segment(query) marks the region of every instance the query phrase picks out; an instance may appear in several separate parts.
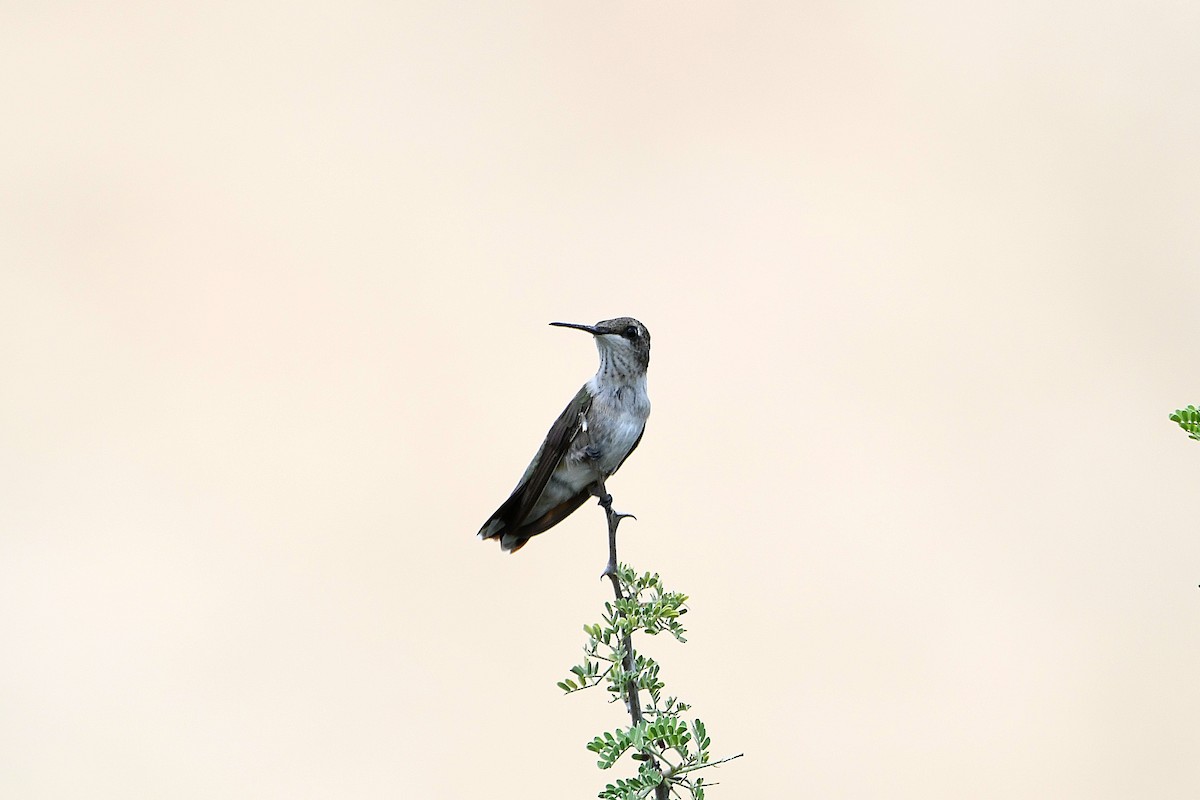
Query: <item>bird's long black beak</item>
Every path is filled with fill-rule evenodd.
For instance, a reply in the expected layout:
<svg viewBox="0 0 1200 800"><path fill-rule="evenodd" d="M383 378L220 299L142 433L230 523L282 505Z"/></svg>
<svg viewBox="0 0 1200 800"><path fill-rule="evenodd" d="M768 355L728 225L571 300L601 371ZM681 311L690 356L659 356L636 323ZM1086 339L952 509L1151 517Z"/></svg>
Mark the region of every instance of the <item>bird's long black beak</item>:
<svg viewBox="0 0 1200 800"><path fill-rule="evenodd" d="M601 331L594 326L574 323L553 322L549 325L577 329L585 331L594 335L600 335Z"/></svg>

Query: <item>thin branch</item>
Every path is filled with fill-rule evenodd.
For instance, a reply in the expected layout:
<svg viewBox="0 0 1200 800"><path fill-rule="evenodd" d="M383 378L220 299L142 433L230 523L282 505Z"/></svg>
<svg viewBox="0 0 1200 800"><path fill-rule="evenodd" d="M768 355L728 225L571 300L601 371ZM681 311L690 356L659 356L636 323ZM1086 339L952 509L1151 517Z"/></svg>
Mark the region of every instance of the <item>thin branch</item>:
<svg viewBox="0 0 1200 800"><path fill-rule="evenodd" d="M612 670L614 666L610 666L601 673L597 674L590 683L585 683L574 689L567 689L564 694L568 694L587 689L592 688L602 683L604 680Z"/></svg>
<svg viewBox="0 0 1200 800"><path fill-rule="evenodd" d="M606 576L610 578L613 586L615 601L626 599L620 583L617 554L617 528L622 518L632 515L621 514L612 508L612 497L607 492L602 478L591 487L592 493L599 498L599 503L606 513L609 549L609 559L602 577ZM625 691L627 708L633 724L637 725L643 721L640 699L635 677L627 682ZM623 637L622 668L628 675L635 676L636 657L633 647L631 633ZM669 800L669 783L664 773L663 780L654 788L655 800ZM650 763L657 771L662 772L658 759L652 757Z"/></svg>
<svg viewBox="0 0 1200 800"><path fill-rule="evenodd" d="M654 756L658 759L665 763L669 768L665 774L668 776L678 774L680 768L665 756L665 750L661 750Z"/></svg>
<svg viewBox="0 0 1200 800"><path fill-rule="evenodd" d="M718 760L692 766L684 767L671 773L670 777L674 777L693 772L706 768L716 766L731 761L744 756L743 752L735 755L724 758ZM717 784L705 784L706 786Z"/></svg>

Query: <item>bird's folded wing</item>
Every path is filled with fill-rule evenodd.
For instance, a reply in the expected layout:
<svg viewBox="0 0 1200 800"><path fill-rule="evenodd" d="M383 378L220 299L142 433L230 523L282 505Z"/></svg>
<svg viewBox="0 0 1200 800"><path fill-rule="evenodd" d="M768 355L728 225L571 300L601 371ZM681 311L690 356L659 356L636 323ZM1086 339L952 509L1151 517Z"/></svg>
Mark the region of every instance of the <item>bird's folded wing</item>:
<svg viewBox="0 0 1200 800"><path fill-rule="evenodd" d="M590 407L591 395L584 386L579 391L553 424L526 477L514 491L513 496L520 499L510 516L506 514L506 520L514 529L521 525L541 496L551 476L569 449L571 443L580 430L582 417Z"/></svg>

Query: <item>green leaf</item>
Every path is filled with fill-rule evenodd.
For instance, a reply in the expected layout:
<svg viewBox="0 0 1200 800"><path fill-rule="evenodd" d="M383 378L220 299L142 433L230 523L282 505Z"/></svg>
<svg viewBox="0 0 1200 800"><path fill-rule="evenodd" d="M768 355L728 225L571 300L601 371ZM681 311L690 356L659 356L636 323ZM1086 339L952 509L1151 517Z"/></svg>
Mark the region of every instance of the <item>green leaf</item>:
<svg viewBox="0 0 1200 800"><path fill-rule="evenodd" d="M1178 410L1169 416L1170 420L1175 422L1189 434L1189 438L1196 440L1200 440L1200 410L1194 406L1190 405L1185 408Z"/></svg>

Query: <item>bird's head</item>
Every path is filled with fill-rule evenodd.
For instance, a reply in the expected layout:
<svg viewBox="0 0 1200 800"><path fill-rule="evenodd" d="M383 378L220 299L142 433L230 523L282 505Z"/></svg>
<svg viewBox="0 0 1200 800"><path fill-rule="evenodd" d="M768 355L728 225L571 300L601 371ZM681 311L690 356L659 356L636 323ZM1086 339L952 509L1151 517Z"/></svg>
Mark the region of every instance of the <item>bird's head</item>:
<svg viewBox="0 0 1200 800"><path fill-rule="evenodd" d="M601 369L610 368L624 375L631 376L645 371L648 367L650 347L650 335L646 327L636 319L629 317L621 317L613 319L600 321L594 325L554 322L550 325L579 329L590 333L594 336L601 359Z"/></svg>

